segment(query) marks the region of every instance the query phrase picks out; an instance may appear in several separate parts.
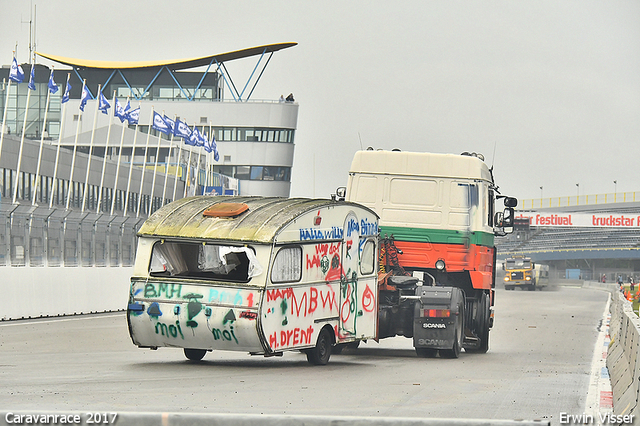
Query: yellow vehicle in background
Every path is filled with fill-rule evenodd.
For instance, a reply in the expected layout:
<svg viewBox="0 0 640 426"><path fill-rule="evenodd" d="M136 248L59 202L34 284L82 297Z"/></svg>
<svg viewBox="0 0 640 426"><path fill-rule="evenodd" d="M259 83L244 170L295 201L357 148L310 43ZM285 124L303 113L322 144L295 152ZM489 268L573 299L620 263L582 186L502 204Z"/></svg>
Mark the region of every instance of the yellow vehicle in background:
<svg viewBox="0 0 640 426"><path fill-rule="evenodd" d="M523 256L513 256L503 261L503 269L506 273L504 280L505 290L514 290L516 286L533 292L537 288L541 290L549 285L549 265L535 264L530 258Z"/></svg>

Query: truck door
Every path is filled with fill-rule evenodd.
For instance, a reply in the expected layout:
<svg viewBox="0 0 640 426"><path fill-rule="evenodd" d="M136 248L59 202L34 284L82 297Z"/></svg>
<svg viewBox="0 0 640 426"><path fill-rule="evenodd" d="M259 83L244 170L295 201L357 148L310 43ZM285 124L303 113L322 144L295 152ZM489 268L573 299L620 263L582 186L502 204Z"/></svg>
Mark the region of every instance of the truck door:
<svg viewBox="0 0 640 426"><path fill-rule="evenodd" d="M354 213L350 211L345 220L341 253L342 269L341 267L340 302L340 328L339 332L341 338L347 338L356 335L356 321L358 313L358 293L359 247L360 236L358 219Z"/></svg>

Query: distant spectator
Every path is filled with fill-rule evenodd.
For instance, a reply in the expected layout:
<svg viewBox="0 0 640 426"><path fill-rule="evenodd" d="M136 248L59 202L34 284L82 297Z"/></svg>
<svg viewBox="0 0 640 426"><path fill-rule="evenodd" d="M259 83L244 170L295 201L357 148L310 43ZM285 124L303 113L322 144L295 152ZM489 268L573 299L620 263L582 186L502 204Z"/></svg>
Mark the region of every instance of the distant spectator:
<svg viewBox="0 0 640 426"><path fill-rule="evenodd" d="M286 101L289 102L295 102L294 97L292 93L291 93L286 97Z"/></svg>
<svg viewBox="0 0 640 426"><path fill-rule="evenodd" d="M283 95L281 95L279 99L279 102L285 102L285 99Z"/></svg>

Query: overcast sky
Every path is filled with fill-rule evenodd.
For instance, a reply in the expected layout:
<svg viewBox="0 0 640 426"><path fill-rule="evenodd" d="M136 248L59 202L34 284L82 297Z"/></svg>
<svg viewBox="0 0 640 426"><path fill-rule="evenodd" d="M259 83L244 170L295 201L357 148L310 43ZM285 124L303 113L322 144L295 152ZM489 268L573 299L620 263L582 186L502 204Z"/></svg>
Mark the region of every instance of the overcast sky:
<svg viewBox="0 0 640 426"><path fill-rule="evenodd" d="M291 195L327 197L339 186L345 185L353 153L362 147L453 153L472 151L484 154L503 193L525 199L543 197L613 193L616 179L618 192L640 190L640 1L427 1L332 1L312 2L271 0L267 2L237 1L48 0L44 1L0 0L0 64L8 64L17 41L19 61L28 62L30 2L37 7L37 51L75 58L103 60L138 60L177 59L215 54L271 43L297 42L298 46L275 53L252 99L274 99L292 92L300 104ZM226 64L236 81L246 79L256 60Z"/></svg>

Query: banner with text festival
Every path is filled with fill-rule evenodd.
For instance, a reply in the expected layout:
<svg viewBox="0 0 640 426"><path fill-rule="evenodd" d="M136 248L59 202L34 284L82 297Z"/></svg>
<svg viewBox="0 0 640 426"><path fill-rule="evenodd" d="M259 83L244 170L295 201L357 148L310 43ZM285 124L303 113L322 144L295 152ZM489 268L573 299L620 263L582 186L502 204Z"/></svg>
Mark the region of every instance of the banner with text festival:
<svg viewBox="0 0 640 426"><path fill-rule="evenodd" d="M600 227L623 228L640 228L640 215L634 214L604 214L582 213L560 213L520 212L514 217L517 219L529 219L530 226L574 227Z"/></svg>

